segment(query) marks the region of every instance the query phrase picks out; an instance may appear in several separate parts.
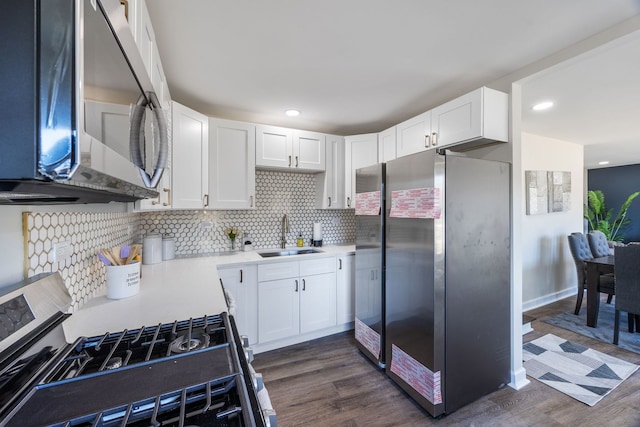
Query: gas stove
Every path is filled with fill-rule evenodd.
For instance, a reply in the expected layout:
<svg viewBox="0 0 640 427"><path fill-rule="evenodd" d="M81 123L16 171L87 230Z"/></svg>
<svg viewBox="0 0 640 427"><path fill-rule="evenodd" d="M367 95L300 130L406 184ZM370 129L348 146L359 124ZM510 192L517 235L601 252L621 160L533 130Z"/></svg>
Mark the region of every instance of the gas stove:
<svg viewBox="0 0 640 427"><path fill-rule="evenodd" d="M223 313L111 333L89 338L81 337L72 344L65 344L60 325L67 316L63 307L71 301L58 274L54 274L12 292L0 301L0 426L218 426L264 426L276 423L260 409L251 369L245 356L245 350L235 328L233 318ZM55 296L53 304L41 295ZM41 313L43 304L52 305Z"/></svg>

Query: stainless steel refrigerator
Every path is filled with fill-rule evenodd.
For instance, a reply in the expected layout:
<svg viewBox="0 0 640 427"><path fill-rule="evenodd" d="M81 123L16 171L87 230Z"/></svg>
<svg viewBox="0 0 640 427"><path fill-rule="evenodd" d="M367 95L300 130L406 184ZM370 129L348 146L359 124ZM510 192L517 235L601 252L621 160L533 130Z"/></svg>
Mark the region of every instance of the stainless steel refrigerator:
<svg viewBox="0 0 640 427"><path fill-rule="evenodd" d="M385 342L387 358L385 373L433 416L449 413L507 384L510 378L510 167L505 163L482 160L448 152L443 156L431 150L390 161L386 165L386 319Z"/></svg>
<svg viewBox="0 0 640 427"><path fill-rule="evenodd" d="M385 348L384 344L385 330L385 277L384 273L385 257L385 164L378 164L356 170L356 179L355 215L356 223L355 288L356 308L355 335L358 348L369 358L381 368L385 367Z"/></svg>

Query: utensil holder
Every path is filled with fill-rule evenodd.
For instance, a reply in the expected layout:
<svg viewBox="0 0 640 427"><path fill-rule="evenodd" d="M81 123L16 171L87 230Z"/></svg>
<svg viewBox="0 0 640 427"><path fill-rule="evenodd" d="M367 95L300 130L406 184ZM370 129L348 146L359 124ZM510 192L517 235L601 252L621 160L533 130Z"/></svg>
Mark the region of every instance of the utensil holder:
<svg viewBox="0 0 640 427"><path fill-rule="evenodd" d="M112 299L120 299L132 296L139 292L140 284L140 262L136 262L131 264L111 266L106 266L107 298Z"/></svg>

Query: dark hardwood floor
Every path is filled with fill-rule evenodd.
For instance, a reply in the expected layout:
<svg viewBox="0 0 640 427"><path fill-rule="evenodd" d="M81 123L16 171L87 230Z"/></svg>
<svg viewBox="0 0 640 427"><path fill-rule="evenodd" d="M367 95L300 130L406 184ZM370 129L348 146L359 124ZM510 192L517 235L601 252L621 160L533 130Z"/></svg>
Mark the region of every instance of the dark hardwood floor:
<svg viewBox="0 0 640 427"><path fill-rule="evenodd" d="M417 405L400 389L358 351L354 343L353 330L301 344L256 355L253 366L262 373L275 409L280 427L301 426L579 426L640 426L640 371L636 371L633 375L592 408L531 378L530 384L518 391L505 387L453 413L439 419L434 419ZM524 336L524 342L551 333L633 363L640 364L640 355L542 322L542 320L561 312L572 311L575 303L575 296L529 312L535 319L532 324L534 331Z"/></svg>

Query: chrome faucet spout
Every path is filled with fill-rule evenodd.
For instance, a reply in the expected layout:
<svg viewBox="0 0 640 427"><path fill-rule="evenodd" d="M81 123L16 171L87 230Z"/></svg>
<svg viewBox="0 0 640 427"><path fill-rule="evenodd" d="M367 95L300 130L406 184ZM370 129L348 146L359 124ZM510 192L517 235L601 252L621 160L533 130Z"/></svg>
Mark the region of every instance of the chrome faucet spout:
<svg viewBox="0 0 640 427"><path fill-rule="evenodd" d="M287 214L284 214L281 224L281 247L283 250L286 246L286 233L290 232L289 220Z"/></svg>

